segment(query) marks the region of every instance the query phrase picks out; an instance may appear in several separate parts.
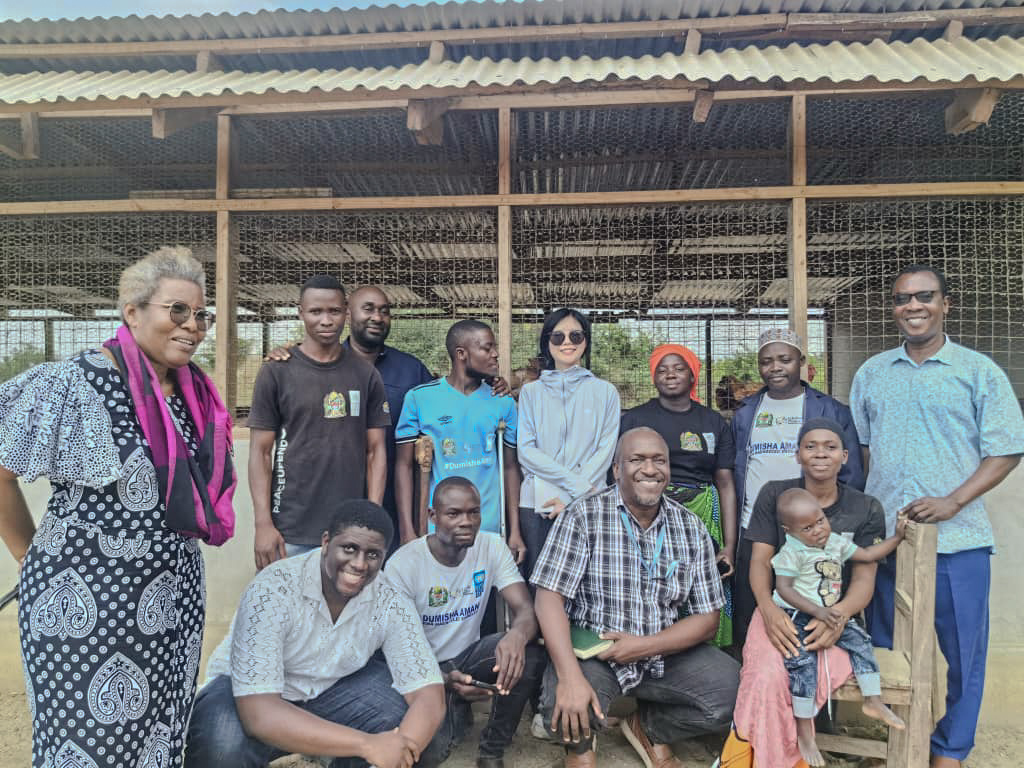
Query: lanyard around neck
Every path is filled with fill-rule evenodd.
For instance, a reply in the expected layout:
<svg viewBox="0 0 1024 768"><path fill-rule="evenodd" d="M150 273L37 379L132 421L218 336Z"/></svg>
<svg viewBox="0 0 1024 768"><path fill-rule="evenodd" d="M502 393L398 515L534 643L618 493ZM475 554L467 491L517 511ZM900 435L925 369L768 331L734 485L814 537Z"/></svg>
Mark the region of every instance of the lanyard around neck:
<svg viewBox="0 0 1024 768"><path fill-rule="evenodd" d="M678 560L673 560L666 570L664 577L660 577L655 573L655 568L659 560L666 536L667 526L663 525L657 537L654 552L650 562L644 557L641 548L626 512L620 509L620 519L632 544L635 548L643 569L652 580L661 578L668 579L673 575L678 565Z"/></svg>

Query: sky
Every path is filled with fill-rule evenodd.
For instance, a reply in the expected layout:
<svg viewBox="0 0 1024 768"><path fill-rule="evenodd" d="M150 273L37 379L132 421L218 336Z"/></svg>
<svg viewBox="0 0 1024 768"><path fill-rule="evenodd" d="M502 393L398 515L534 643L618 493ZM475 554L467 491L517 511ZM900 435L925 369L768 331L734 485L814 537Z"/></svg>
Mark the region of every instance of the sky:
<svg viewBox="0 0 1024 768"><path fill-rule="evenodd" d="M162 16L228 12L234 14L263 10L328 9L337 7L344 9L386 5L396 5L403 6L428 4L429 0L315 0L78 0L0 0L0 20L33 18L58 19L64 18L128 16L134 14L140 16L153 15Z"/></svg>

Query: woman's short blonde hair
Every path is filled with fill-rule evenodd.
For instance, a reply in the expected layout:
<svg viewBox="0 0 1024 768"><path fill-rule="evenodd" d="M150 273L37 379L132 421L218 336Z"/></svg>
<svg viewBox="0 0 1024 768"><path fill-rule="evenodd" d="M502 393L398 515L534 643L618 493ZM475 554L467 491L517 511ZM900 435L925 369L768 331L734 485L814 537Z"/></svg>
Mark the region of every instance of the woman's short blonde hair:
<svg viewBox="0 0 1024 768"><path fill-rule="evenodd" d="M138 306L150 300L158 288L160 280L164 278L190 281L198 285L205 295L205 273L201 263L193 257L190 248L179 247L162 247L129 266L122 273L119 280L118 303L123 319L125 308L129 303Z"/></svg>

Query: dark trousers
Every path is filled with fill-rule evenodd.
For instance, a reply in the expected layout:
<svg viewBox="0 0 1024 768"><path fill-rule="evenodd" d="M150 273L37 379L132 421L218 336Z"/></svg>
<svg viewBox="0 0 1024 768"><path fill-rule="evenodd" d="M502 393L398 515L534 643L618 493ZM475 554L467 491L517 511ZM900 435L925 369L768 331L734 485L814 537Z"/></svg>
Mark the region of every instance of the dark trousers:
<svg viewBox="0 0 1024 768"><path fill-rule="evenodd" d="M749 572L752 543L744 537L745 531L741 531L736 554L735 568L732 585L733 615L733 644L735 648L742 649L751 620L757 607L749 581Z"/></svg>
<svg viewBox="0 0 1024 768"><path fill-rule="evenodd" d="M808 651L804 646L807 633L806 626L814 617L806 613L787 611L792 614L792 620L799 633L800 647L797 656L784 659L784 664L789 674L790 690L793 700L794 715L798 718L810 719L815 716L815 696L817 688L818 655L816 651ZM871 644L871 637L854 621L849 621L835 644L848 652L853 670L862 694L866 697L880 694L880 681L879 670Z"/></svg>
<svg viewBox="0 0 1024 768"><path fill-rule="evenodd" d="M533 508L520 507L519 511L520 527L520 532L527 550L526 558L519 568L528 582L549 533L553 525L554 521L544 516L537 514ZM530 586L532 595L534 588Z"/></svg>
<svg viewBox="0 0 1024 768"><path fill-rule="evenodd" d="M528 645L525 650L525 662L522 675L516 686L506 695L495 694L492 698L489 718L480 735L478 755L483 758L501 758L512 740L526 705L539 682L547 656L539 646ZM472 722L471 702L448 690L446 694L447 711L444 719L431 743L423 755L432 764L437 764L446 759L454 747L461 743ZM496 648L504 633L484 636L453 659L441 662L443 672L457 670L483 682L496 683L497 673L492 670L496 663Z"/></svg>
<svg viewBox="0 0 1024 768"><path fill-rule="evenodd" d="M989 627L989 596L991 576L991 551L986 548L938 555L936 569L935 628L939 646L948 664L946 712L937 725L931 739L931 754L964 760L973 748L984 688ZM867 610L869 631L876 646L891 648L893 642L895 557L879 564L874 597Z"/></svg>
<svg viewBox="0 0 1024 768"><path fill-rule="evenodd" d="M185 768L260 768L288 753L246 735L238 716L229 675L221 675L211 681L198 693L189 726L184 763ZM341 679L314 699L293 704L321 718L368 733L381 733L398 727L408 708L404 698L392 688L392 677L386 664L380 657L373 657L362 670ZM359 758L335 758L331 768L351 768L368 765Z"/></svg>
<svg viewBox="0 0 1024 768"><path fill-rule="evenodd" d="M645 674L640 684L624 693L636 698L641 722L652 744L668 744L681 739L727 730L731 721L739 683L739 664L724 652L708 644L701 644L682 652L664 657L664 675L656 680ZM602 713L607 711L612 701L623 694L615 673L607 662L592 658L579 662L584 676L597 695ZM545 727L550 730L558 680L553 665L549 663L544 673L540 705ZM579 743L565 745L568 750L581 755L592 748L592 738L581 739ZM600 731L605 725L590 712L591 730Z"/></svg>

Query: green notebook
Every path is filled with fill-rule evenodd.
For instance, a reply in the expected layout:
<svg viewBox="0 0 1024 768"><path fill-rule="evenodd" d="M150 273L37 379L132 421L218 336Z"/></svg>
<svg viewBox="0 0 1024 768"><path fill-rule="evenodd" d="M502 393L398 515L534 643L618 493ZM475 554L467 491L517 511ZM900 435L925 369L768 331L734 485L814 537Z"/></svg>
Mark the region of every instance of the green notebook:
<svg viewBox="0 0 1024 768"><path fill-rule="evenodd" d="M591 630L579 626L571 625L570 630L570 637L574 652L577 658L583 660L591 658L601 653L612 645L614 641L600 638L599 634Z"/></svg>

